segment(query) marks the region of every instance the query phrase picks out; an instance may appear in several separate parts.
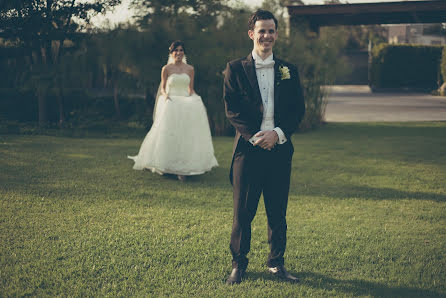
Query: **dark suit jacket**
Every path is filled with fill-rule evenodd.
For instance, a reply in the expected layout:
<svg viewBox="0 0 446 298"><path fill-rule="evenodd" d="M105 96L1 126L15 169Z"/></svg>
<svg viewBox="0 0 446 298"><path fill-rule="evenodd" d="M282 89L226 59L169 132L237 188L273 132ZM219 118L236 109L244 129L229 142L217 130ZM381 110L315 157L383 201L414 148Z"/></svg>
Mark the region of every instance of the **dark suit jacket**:
<svg viewBox="0 0 446 298"><path fill-rule="evenodd" d="M234 145L234 156L240 149L239 145L241 136L247 142L256 133L260 130L263 114L263 105L256 75L255 63L250 53L247 57L229 62L226 67L225 74L223 97L224 99L226 116L236 130L236 135ZM305 113L305 106L303 92L301 85L297 68L293 65L275 57L274 58L275 62L274 69L274 118L275 126L281 128L291 146L291 135L297 128ZM288 67L290 74L290 79L284 79L278 67ZM231 175L232 173L232 163L231 165Z"/></svg>

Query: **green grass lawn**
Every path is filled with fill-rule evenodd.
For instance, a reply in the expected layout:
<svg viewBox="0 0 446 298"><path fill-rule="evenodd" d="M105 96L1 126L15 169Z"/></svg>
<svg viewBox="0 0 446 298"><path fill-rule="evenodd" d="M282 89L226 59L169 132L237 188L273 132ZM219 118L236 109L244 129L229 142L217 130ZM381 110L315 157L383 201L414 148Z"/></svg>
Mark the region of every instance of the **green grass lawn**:
<svg viewBox="0 0 446 298"><path fill-rule="evenodd" d="M271 296L405 296L446 296L446 122L430 123L330 124L311 132L293 136L295 149L288 215L287 269L302 279L298 285L278 281L267 273L265 263L268 252L266 218L262 202L254 222L250 264L245 281L237 286L226 286L224 282L231 269L229 243L232 220L232 192L228 179L228 171L232 150L232 137L214 137L214 146L220 166L211 172L184 182L145 171L135 171L126 156L136 154L143 136L136 138L72 138L48 136L0 135L0 296L104 296Z"/></svg>

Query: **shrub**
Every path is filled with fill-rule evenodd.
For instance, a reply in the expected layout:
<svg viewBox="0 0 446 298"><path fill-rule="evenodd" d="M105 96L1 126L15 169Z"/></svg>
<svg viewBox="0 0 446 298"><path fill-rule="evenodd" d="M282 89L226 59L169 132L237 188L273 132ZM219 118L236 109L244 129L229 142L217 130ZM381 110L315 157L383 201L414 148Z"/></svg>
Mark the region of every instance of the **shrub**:
<svg viewBox="0 0 446 298"><path fill-rule="evenodd" d="M97 96L97 94L91 94L79 89L65 90L63 101L66 126L82 128L89 128L96 127L105 123L111 123L116 121L113 99L112 95L106 96ZM32 122L37 122L37 98L30 92L25 92L10 88L0 89L0 119L9 121ZM152 106L142 97L120 96L120 104L122 121L132 122L132 125L143 126L147 129L152 125ZM52 123L57 123L59 119L57 101L55 94L50 94L47 100L49 125Z"/></svg>
<svg viewBox="0 0 446 298"><path fill-rule="evenodd" d="M37 89L45 89L45 109L50 126L59 122L61 106L58 96L63 95L64 126L77 128L104 127L109 123L113 124L117 120L128 123L130 127L143 126L149 129L152 123L153 100L160 81L160 71L167 59L167 48L171 41L180 38L185 41L188 52L188 60L195 68L195 89L202 98L207 110L212 135L231 135L235 131L226 118L222 99L223 83L223 71L228 61L248 55L252 48L252 42L247 36L245 26L250 13L243 10L233 10L221 25L201 27L200 23L186 15L177 16L167 27L164 19L142 30L129 28L89 34L65 54L57 67L48 70L47 80L36 80L37 83L25 84L34 75L23 56L4 58L0 57L0 65L14 62L15 67L9 67L2 77L15 78L7 81L4 86L15 90L28 89L27 93L15 91L5 97L0 95L0 117L9 121L34 122L38 120ZM301 80L304 88L307 111L300 129L310 129L323 123L326 96L320 87L331 82L344 71L345 60L339 59L339 49L344 41L339 35L327 35L320 38L309 37L295 27L290 36L282 38L275 48L275 55L298 66ZM118 109L115 109L112 93L116 85L119 93ZM136 93L140 95L145 92L146 98L127 96ZM117 119L116 115L119 109L121 117Z"/></svg>
<svg viewBox="0 0 446 298"><path fill-rule="evenodd" d="M442 81L445 82L446 82L446 46L444 47L443 48L441 62L441 67Z"/></svg>
<svg viewBox="0 0 446 298"><path fill-rule="evenodd" d="M395 45L381 44L373 49L372 53L371 76L370 86L373 90L397 88L409 89L432 90L438 88L439 80L439 67L441 56L442 46L402 45Z"/></svg>

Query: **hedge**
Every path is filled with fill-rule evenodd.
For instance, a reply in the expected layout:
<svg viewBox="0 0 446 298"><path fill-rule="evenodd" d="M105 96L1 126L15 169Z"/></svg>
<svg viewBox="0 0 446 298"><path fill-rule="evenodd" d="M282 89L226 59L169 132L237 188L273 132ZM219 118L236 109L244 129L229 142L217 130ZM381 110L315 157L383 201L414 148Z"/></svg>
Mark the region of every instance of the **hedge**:
<svg viewBox="0 0 446 298"><path fill-rule="evenodd" d="M446 46L444 47L443 47L441 63L441 67L442 81L445 82L446 82Z"/></svg>
<svg viewBox="0 0 446 298"><path fill-rule="evenodd" d="M389 89L433 90L438 88L440 81L439 65L441 60L442 50L442 46L400 45L381 44L372 50L372 58L370 78L370 85L372 90Z"/></svg>
<svg viewBox="0 0 446 298"><path fill-rule="evenodd" d="M121 115L121 119L117 119L114 107L113 98L111 95L98 96L95 92L89 92L79 89L67 90L63 99L64 113L65 120L72 125L79 127L89 127L94 126L98 123L120 120L128 122L134 122L149 128L152 122L152 113L153 103L148 102L141 96L133 97L122 95L119 100ZM37 99L33 93L11 88L0 88L0 120L28 122L37 122L38 108L37 103ZM47 96L48 118L50 123L56 123L59 119L57 98L52 93Z"/></svg>

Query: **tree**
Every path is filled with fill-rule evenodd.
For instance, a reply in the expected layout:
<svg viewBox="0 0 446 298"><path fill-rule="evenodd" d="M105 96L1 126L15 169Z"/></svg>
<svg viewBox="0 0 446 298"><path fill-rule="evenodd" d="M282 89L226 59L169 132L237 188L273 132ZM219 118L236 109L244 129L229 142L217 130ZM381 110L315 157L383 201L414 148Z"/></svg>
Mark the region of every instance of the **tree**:
<svg viewBox="0 0 446 298"><path fill-rule="evenodd" d="M117 119L121 119L121 111L119 103L119 98L120 90L123 89L130 79L132 72L131 65L129 65L127 56L129 47L125 44L117 41L123 41L123 37L127 34L124 30L118 28L105 34L100 34L95 37L95 46L98 50L97 64L102 69L104 80L103 88L111 87L113 90L113 99L115 111L115 115Z"/></svg>
<svg viewBox="0 0 446 298"><path fill-rule="evenodd" d="M186 45L188 61L195 66L195 88L202 96L204 102L208 109L211 129L220 133L225 130L224 124L225 120L221 115L222 108L221 93L221 81L225 63L231 58L230 53L239 46L233 44L235 37L240 34L239 29L232 27L230 31L226 31L221 27L231 23L225 18L230 16L233 11L221 0L149 0L145 1L135 0L131 3L139 13L136 17L138 26L143 35L143 39L135 40L130 51L139 52L133 56L139 58L135 65L138 70L140 84L146 88L146 97L150 98L149 93L155 95L160 79L160 69L167 62L168 54L167 50L171 42L177 39L183 40ZM147 53L145 57L141 59L141 52Z"/></svg>
<svg viewBox="0 0 446 298"><path fill-rule="evenodd" d="M138 15L136 17L141 28L146 29L161 19L168 20L169 25L173 25L178 20L178 16L183 15L187 15L189 19L193 19L202 28L208 28L211 24L215 23L218 16L229 10L229 8L223 0L132 0L131 5L139 11Z"/></svg>
<svg viewBox="0 0 446 298"><path fill-rule="evenodd" d="M102 0L91 3L72 0L11 0L0 2L0 37L17 42L18 46L24 49L24 57L29 68L29 73L26 77L26 85L33 89L38 100L39 112L39 124L48 121L46 97L54 83L56 72L55 66L59 63L65 49L64 44L67 40L75 40L83 34L79 32L89 25L92 16L105 11L120 3L121 0ZM62 100L59 100L59 110L63 109Z"/></svg>

